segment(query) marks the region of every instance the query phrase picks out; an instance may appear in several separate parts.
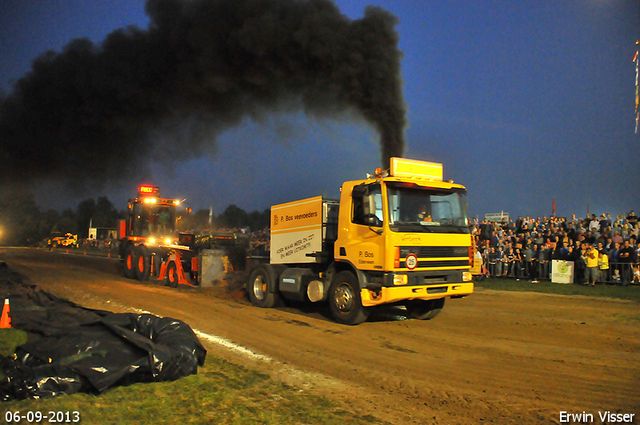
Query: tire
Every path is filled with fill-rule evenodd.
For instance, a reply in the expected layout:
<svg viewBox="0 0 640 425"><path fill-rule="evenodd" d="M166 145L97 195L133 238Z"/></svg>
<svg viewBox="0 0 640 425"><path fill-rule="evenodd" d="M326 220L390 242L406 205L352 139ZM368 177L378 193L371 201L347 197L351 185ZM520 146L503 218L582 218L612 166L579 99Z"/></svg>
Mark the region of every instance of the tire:
<svg viewBox="0 0 640 425"><path fill-rule="evenodd" d="M175 289L178 285L178 280L177 267L174 261L172 261L168 264L165 279L165 285L167 285Z"/></svg>
<svg viewBox="0 0 640 425"><path fill-rule="evenodd" d="M135 271L135 275L137 279L141 281L145 281L149 279L150 273L150 256L146 248L141 245L136 250L135 263L134 261Z"/></svg>
<svg viewBox="0 0 640 425"><path fill-rule="evenodd" d="M432 300L413 300L407 303L406 306L409 316L416 319L423 320L429 320L434 318L442 311L445 302L445 298L440 299Z"/></svg>
<svg viewBox="0 0 640 425"><path fill-rule="evenodd" d="M358 281L355 275L348 271L344 271L337 274L333 279L330 288L328 298L331 312L335 320L339 323L349 325L356 325L365 321L368 317L370 313L370 309L363 307L361 299L360 288Z"/></svg>
<svg viewBox="0 0 640 425"><path fill-rule="evenodd" d="M158 280L158 278L160 274L162 262L161 256L157 254L153 255L153 280L152 278L153 283L159 284L163 283L162 281Z"/></svg>
<svg viewBox="0 0 640 425"><path fill-rule="evenodd" d="M130 245L132 246L127 247L125 251L124 260L124 273L125 277L132 279L136 277L135 272L135 258L136 258L134 246Z"/></svg>
<svg viewBox="0 0 640 425"><path fill-rule="evenodd" d="M276 290L276 275L272 268L265 266L258 266L252 270L247 287L248 295L252 304L262 308L273 308L279 301L280 297Z"/></svg>

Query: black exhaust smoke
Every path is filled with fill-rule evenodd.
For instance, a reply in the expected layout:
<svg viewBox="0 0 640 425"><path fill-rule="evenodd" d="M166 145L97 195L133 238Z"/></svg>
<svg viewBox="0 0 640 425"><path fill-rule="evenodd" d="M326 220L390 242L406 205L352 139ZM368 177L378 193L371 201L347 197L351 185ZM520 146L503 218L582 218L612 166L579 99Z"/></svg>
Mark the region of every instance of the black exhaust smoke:
<svg viewBox="0 0 640 425"><path fill-rule="evenodd" d="M145 7L151 21L148 30L131 27L112 32L99 46L86 39L74 39L59 53L47 52L34 60L31 71L22 77L0 102L0 183L8 183L17 178L30 180L53 179L80 183L115 182L141 175L151 160L184 161L212 148L217 135L249 118L258 119L266 113L299 110L318 117L329 117L355 111L380 133L382 163L386 168L390 157L403 155L406 105L403 98L400 71L401 53L398 49L397 18L379 7L367 7L363 19L352 20L341 14L336 5L327 0L149 0Z"/></svg>

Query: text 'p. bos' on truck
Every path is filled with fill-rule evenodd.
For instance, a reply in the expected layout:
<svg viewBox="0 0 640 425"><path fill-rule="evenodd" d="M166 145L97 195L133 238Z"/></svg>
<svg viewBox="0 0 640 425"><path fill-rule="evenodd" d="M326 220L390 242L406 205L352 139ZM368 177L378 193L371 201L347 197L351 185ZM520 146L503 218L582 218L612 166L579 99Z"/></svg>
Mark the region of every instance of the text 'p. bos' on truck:
<svg viewBox="0 0 640 425"><path fill-rule="evenodd" d="M393 157L388 171L378 170L366 179L346 182L342 185L340 200L328 200L322 196L271 206L271 240L269 262L258 262L250 272L247 291L252 304L261 307L274 307L281 297L292 300L329 303L331 313L337 322L349 325L359 324L367 319L372 307L383 305L405 306L409 316L420 319L431 319L440 312L447 297L459 298L472 294L473 286L470 268L473 263L473 247L467 210L466 190L464 186L443 180L442 164Z"/></svg>

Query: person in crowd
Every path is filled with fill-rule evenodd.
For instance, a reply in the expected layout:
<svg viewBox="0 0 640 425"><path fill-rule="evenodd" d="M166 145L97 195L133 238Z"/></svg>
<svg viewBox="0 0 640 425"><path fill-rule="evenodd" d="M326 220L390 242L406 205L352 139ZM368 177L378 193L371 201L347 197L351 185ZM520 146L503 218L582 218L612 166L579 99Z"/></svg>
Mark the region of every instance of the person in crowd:
<svg viewBox="0 0 640 425"><path fill-rule="evenodd" d="M600 229L600 224L598 220L597 221L597 216L594 214L592 214L591 219L588 225L588 230L592 232L593 232Z"/></svg>
<svg viewBox="0 0 640 425"><path fill-rule="evenodd" d="M519 216L515 224L516 229L516 233L518 234L522 233L522 229L524 221L521 216Z"/></svg>
<svg viewBox="0 0 640 425"><path fill-rule="evenodd" d="M631 265L635 262L635 250L631 247L630 243L630 239L624 241L624 246L619 250L618 255L620 266L620 272L622 279L622 284L627 285L631 283L632 275Z"/></svg>
<svg viewBox="0 0 640 425"><path fill-rule="evenodd" d="M506 265L506 270L503 271L503 276L508 277L514 277L513 273L515 257L511 242L507 242L507 245L505 249Z"/></svg>
<svg viewBox="0 0 640 425"><path fill-rule="evenodd" d="M585 282L586 260L585 254L587 246L587 241L583 240L577 244L578 248L575 252L574 264L575 278L575 282L579 284L583 284Z"/></svg>
<svg viewBox="0 0 640 425"><path fill-rule="evenodd" d="M640 244L637 243L637 238L632 238L630 243L635 249L635 261L632 265L633 270L632 271L633 275L632 284L640 284Z"/></svg>
<svg viewBox="0 0 640 425"><path fill-rule="evenodd" d="M594 248L592 244L586 244L585 249L583 253L583 257L585 262L585 280L587 285L595 286L598 279L599 270L598 259L599 255L598 250Z"/></svg>
<svg viewBox="0 0 640 425"><path fill-rule="evenodd" d="M611 237L610 236L606 238L606 241L604 245L604 249L607 251L607 255L613 247L613 242Z"/></svg>
<svg viewBox="0 0 640 425"><path fill-rule="evenodd" d="M623 239L621 235L619 230L615 230L613 233L612 241L615 243L622 244L624 240Z"/></svg>
<svg viewBox="0 0 640 425"><path fill-rule="evenodd" d="M626 218L628 224L633 227L635 228L637 225L637 218L634 211L632 209L629 214Z"/></svg>
<svg viewBox="0 0 640 425"><path fill-rule="evenodd" d="M496 256L496 268L495 275L493 275L497 277L501 277L503 276L503 272L504 266L506 262L506 257L505 257L502 245L499 245L497 249Z"/></svg>
<svg viewBox="0 0 640 425"><path fill-rule="evenodd" d="M539 249L540 249L539 245L534 244L532 250L531 260L530 267L530 277L532 283L539 283L538 277L540 269L539 260Z"/></svg>
<svg viewBox="0 0 640 425"><path fill-rule="evenodd" d="M496 248L495 246L491 246L490 251L488 258L488 266L489 272L491 276L497 276L496 270L497 258L497 253Z"/></svg>
<svg viewBox="0 0 640 425"><path fill-rule="evenodd" d="M612 283L615 285L620 285L621 283L621 278L620 271L619 269L615 269L613 272L612 279Z"/></svg>
<svg viewBox="0 0 640 425"><path fill-rule="evenodd" d="M605 249L601 249L598 254L598 258L599 276L598 280L604 283L608 283L611 279L609 275L609 260Z"/></svg>
<svg viewBox="0 0 640 425"><path fill-rule="evenodd" d="M609 253L609 263L613 270L620 270L619 262L619 258L618 254L621 247L621 242L614 242L613 246Z"/></svg>
<svg viewBox="0 0 640 425"><path fill-rule="evenodd" d="M609 226L612 226L613 222L612 218L611 217L610 213L606 213L606 219L608 223Z"/></svg>
<svg viewBox="0 0 640 425"><path fill-rule="evenodd" d="M518 282L523 276L524 266L522 250L522 245L518 241L514 250L513 269L513 275Z"/></svg>
<svg viewBox="0 0 640 425"><path fill-rule="evenodd" d="M526 244L522 247L522 255L524 266L524 277L530 279L531 279L531 271L533 255L532 247L532 243L530 239L528 239Z"/></svg>
<svg viewBox="0 0 640 425"><path fill-rule="evenodd" d="M551 247L550 243L542 244L539 255L540 271L540 278L544 279L546 280L550 278L551 253Z"/></svg>
<svg viewBox="0 0 640 425"><path fill-rule="evenodd" d="M496 247L498 246L500 238L499 240L499 238L497 229L492 232L491 245L491 246Z"/></svg>

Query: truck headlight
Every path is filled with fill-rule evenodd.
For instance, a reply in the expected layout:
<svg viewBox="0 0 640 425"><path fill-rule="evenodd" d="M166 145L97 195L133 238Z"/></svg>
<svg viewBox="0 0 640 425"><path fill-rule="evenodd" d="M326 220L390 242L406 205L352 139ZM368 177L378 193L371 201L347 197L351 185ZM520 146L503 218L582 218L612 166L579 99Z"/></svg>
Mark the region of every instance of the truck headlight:
<svg viewBox="0 0 640 425"><path fill-rule="evenodd" d="M406 285L408 282L408 276L405 274L396 274L395 276L394 274L393 283L395 285Z"/></svg>

